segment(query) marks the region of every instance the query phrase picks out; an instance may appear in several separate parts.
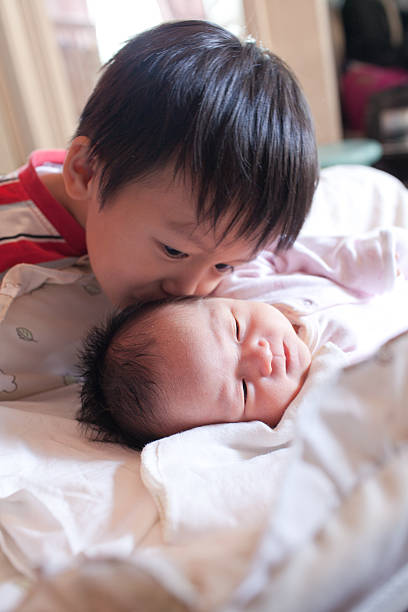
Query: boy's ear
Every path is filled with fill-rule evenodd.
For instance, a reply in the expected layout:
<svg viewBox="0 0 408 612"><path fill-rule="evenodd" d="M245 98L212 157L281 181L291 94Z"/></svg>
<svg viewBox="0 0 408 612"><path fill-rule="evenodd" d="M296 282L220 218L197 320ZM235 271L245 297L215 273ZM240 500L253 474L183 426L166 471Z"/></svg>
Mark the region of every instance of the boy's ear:
<svg viewBox="0 0 408 612"><path fill-rule="evenodd" d="M66 193L72 198L76 200L83 200L88 198L90 194L92 183L91 179L95 177L95 170L90 164L88 158L90 140L84 136L77 136L72 142L67 152L63 167L63 176Z"/></svg>

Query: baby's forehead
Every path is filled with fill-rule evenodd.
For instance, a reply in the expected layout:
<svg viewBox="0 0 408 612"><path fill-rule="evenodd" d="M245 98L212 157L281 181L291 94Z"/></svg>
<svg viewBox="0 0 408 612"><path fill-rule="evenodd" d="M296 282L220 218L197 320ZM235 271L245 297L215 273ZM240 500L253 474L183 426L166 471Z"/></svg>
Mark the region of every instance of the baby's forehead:
<svg viewBox="0 0 408 612"><path fill-rule="evenodd" d="M136 316L125 325L120 331L113 343L119 345L130 348L143 336L146 341L150 340L159 349L159 353L170 345L178 346L189 345L200 337L203 341L202 335L203 329L210 334L213 322L218 316L220 298L214 298L194 296L183 298L162 302L154 306L152 310L148 310L141 316ZM167 354L168 359L172 356Z"/></svg>
<svg viewBox="0 0 408 612"><path fill-rule="evenodd" d="M214 339L216 323L220 318L218 304L212 304L218 298L205 298L198 300L188 300L173 304L171 304L160 310L145 329L157 338L160 347L166 348L172 344L176 347L185 347L186 351L199 343L206 345Z"/></svg>
<svg viewBox="0 0 408 612"><path fill-rule="evenodd" d="M195 318L204 315L207 311L212 309L211 302L214 301L210 298L198 296L187 296L164 305L162 308L159 308L156 314L156 321L160 320L173 322L189 323L195 320Z"/></svg>
<svg viewBox="0 0 408 612"><path fill-rule="evenodd" d="M145 340L149 339L153 341L163 339L163 334L167 335L170 331L174 340L180 339L182 341L185 336L184 330L190 333L194 331L195 323L202 308L198 300L188 300L164 302L141 314L137 313L118 330L113 340L112 345L116 344L130 347L143 336Z"/></svg>

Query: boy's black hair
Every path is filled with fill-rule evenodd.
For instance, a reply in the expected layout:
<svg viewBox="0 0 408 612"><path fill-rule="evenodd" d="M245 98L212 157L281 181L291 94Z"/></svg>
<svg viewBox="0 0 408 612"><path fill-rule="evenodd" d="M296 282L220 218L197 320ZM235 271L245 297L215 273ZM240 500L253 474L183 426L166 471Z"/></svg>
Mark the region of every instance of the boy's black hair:
<svg viewBox="0 0 408 612"><path fill-rule="evenodd" d="M92 328L85 339L79 358L78 366L82 377L82 385L80 394L81 404L77 417L89 438L96 441L118 443L136 450L141 450L148 443L163 436L160 425L160 419L166 406L166 397L160 386L161 373L160 366L162 359L159 353L155 351L155 339L151 332L153 324L151 318L157 310L172 304L197 301L203 299L198 296L166 297L155 301L131 305L109 317L106 323ZM138 323L137 333L133 328Z"/></svg>
<svg viewBox="0 0 408 612"><path fill-rule="evenodd" d="M197 205L197 222L207 218L214 227L222 216L228 213L232 220L224 235L235 227L239 235L254 241L257 249L278 237L277 248L286 248L295 240L310 208L318 174L316 146L313 127L308 107L296 79L286 65L275 55L251 42L243 42L222 27L203 21L190 20L164 23L133 38L109 61L83 111L76 133L90 138L90 163L97 162L101 169L100 194L101 206L121 188L131 182L147 176L171 163L176 173L191 177Z"/></svg>

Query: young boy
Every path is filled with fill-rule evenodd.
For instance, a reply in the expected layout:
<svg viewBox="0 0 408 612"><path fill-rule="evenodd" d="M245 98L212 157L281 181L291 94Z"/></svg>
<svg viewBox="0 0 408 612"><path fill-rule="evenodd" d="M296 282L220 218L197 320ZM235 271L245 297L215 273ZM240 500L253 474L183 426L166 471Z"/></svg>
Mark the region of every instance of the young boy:
<svg viewBox="0 0 408 612"><path fill-rule="evenodd" d="M87 337L82 358L84 381L81 393L82 403L79 419L92 433L95 439L122 443L139 450L149 441L204 424L260 420L272 427L276 426L287 407L302 387L311 362L311 354L307 345L298 335L287 317L271 305L259 302L218 298L189 296L164 299L128 307L111 318L105 326L95 327Z"/></svg>
<svg viewBox="0 0 408 612"><path fill-rule="evenodd" d="M0 188L0 274L18 262L64 267L86 252L101 287L114 304L124 306L136 298L146 300L168 295L210 294L233 267L254 257L260 248L272 241L278 250L287 247L296 239L310 207L317 177L316 147L309 111L295 78L279 58L251 42L243 43L221 27L202 21L184 21L163 24L130 40L107 65L83 111L75 136L67 151L36 151L24 168L4 178Z"/></svg>

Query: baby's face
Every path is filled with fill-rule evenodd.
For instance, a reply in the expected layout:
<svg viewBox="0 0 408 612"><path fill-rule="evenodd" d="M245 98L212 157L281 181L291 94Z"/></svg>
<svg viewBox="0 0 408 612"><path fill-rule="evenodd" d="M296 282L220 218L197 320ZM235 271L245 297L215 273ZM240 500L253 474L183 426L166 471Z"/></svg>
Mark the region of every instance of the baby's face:
<svg viewBox="0 0 408 612"><path fill-rule="evenodd" d="M161 312L154 326L159 352L163 357L162 381L166 392L166 404L161 421L166 435L205 424L259 420L273 427L278 423L287 407L300 390L307 374L311 359L310 350L297 335L288 319L274 307L264 303L220 298L209 298L200 301L168 307Z"/></svg>

